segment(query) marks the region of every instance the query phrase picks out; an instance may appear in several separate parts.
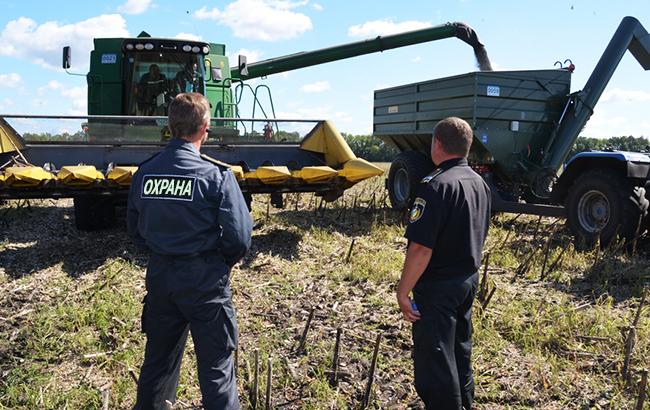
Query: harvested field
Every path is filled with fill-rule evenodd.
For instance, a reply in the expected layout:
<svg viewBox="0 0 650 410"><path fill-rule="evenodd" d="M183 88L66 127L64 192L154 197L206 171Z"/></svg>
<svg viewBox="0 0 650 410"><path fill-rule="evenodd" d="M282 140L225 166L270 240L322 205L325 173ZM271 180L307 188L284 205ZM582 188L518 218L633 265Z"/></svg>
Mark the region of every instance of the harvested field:
<svg viewBox="0 0 650 410"><path fill-rule="evenodd" d="M405 253L404 217L388 209L382 178L376 178L358 185L333 204L324 204L310 194L285 196L285 210L268 207L268 196L257 196L254 213L256 224L251 253L231 273L240 334L238 358L239 389L243 407L264 406L268 358L272 364L271 406L292 409L359 408L364 399L377 335L381 337L369 403L369 408L419 408L411 377L410 326L401 319L393 294ZM641 242L636 255L624 255L616 244L602 251L575 252L561 220L506 214L495 216L486 248L487 276L475 310L475 345L476 409L571 409L600 408L634 409L642 393L638 388L642 368L648 367L650 324L641 294L650 277L647 243ZM0 408L131 408L135 397L135 382L143 354L144 340L139 325L146 255L138 253L125 234L123 219L116 229L95 233L77 232L74 227L71 201L7 201L0 209ZM201 408L193 348L188 344L175 409ZM332 382L334 347L341 328L337 381ZM258 394L253 393L256 350L259 363Z"/></svg>

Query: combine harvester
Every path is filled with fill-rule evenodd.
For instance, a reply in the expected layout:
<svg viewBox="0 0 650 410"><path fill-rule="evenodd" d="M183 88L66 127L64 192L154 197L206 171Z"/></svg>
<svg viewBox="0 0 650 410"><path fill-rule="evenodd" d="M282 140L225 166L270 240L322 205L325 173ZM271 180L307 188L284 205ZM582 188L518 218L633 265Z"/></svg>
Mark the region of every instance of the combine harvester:
<svg viewBox="0 0 650 410"><path fill-rule="evenodd" d="M420 179L434 168L430 160L431 132L437 121L448 116L457 116L467 120L475 132L470 155L470 164L491 186L493 210L548 216L566 216L579 245L593 246L599 240L604 245L618 235L630 240L646 229L650 178L650 154L644 153L618 152L582 152L567 160L568 155L624 54L628 49L645 70L650 70L650 36L640 22L632 17L624 17L583 89L571 94L570 87L573 64L558 69L517 71L477 72L374 91L374 135L402 151L391 165L387 182L391 202L394 208L404 209L409 207Z"/></svg>
<svg viewBox="0 0 650 410"><path fill-rule="evenodd" d="M74 198L75 224L81 230L103 229L113 223L116 205L123 204L133 175L139 164L158 152L170 137L166 122L167 106L178 92L191 91L204 94L212 106L211 134L201 150L204 156L233 170L250 205L251 194L270 193L274 205L282 206L282 194L289 192L313 192L329 201L335 200L348 188L367 178L383 174L381 169L355 156L333 125L326 120L276 120L270 91L266 85L250 86L245 80L390 49L452 37L457 37L473 47L482 69L490 69L485 51L473 30L462 23L450 23L434 27L270 59L248 65L241 55L237 67L231 67L222 44L154 38L143 32L136 38L96 38L90 58L90 70L86 77L88 85L88 116L52 116L0 115L0 199L41 198ZM27 121L40 121L43 130L52 129L54 121L65 122L73 129L83 129L62 142L44 133L20 135L14 130ZM261 113L261 118L240 118L240 106L246 98L252 99L252 114ZM63 69L70 69L71 54L69 46L63 50ZM309 130L303 137L298 130L306 126ZM268 102L262 105L261 96L267 97Z"/></svg>

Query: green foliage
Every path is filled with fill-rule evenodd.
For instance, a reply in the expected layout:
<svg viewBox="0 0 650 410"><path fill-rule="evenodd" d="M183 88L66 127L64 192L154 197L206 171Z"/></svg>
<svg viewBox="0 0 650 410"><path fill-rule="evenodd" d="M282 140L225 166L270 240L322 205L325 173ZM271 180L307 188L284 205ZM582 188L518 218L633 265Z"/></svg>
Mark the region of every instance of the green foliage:
<svg viewBox="0 0 650 410"><path fill-rule="evenodd" d="M605 139L597 138L579 137L576 142L569 156L570 157L578 153L590 150L615 150L637 152L648 151L648 147L650 146L650 141L644 137L621 136L619 137L613 137Z"/></svg>
<svg viewBox="0 0 650 410"><path fill-rule="evenodd" d="M366 160L374 162L389 162L399 154L397 149L385 143L378 138L371 135L355 135L344 133L342 135L354 153L358 156Z"/></svg>
<svg viewBox="0 0 650 410"><path fill-rule="evenodd" d="M47 132L43 133L23 133L22 136L26 141L47 142L60 142L79 141L83 141L87 140L87 135L83 131L79 131L73 134L65 132L60 134L52 134Z"/></svg>

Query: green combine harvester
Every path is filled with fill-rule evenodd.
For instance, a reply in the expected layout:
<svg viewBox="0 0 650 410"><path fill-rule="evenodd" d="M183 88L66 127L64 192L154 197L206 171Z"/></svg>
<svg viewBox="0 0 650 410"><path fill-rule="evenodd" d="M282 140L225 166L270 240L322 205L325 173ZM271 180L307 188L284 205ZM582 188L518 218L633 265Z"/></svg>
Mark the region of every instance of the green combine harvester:
<svg viewBox="0 0 650 410"><path fill-rule="evenodd" d="M232 168L249 203L252 194L269 193L275 206L282 206L282 194L290 192L313 192L329 201L335 200L348 188L363 180L383 173L381 169L354 155L333 124L325 120L275 119L273 102L267 85L258 85L254 88L245 80L404 46L452 37L457 37L473 47L480 62L486 60L485 52L472 29L461 23L449 23L440 26L275 58L250 64L241 55L236 67L231 66L223 44L173 39L153 38L143 32L136 38L96 38L90 57L90 70L86 77L88 85L88 116L40 116L0 115L0 199L39 198L74 198L76 227L85 230L100 229L112 225L116 205L122 204L128 192L132 176L139 164L158 152L170 137L166 117L168 104L179 92L197 92L206 96L212 108L211 132L201 151L205 156ZM22 137L15 129L24 120L43 122L45 130L53 121L64 121L80 130L65 141L24 133ZM241 105L248 98L252 101L253 118L240 118ZM71 54L69 46L63 50L63 68L70 69Z"/></svg>

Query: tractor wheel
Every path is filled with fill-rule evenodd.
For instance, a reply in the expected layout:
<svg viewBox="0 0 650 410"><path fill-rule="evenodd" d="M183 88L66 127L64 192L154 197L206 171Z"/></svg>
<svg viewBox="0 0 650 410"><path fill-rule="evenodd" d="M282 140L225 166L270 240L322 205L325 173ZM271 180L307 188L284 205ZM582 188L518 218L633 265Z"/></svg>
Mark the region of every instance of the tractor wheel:
<svg viewBox="0 0 650 410"><path fill-rule="evenodd" d="M406 151L399 154L393 161L389 171L387 185L390 201L393 209L400 210L408 209L414 199L418 184L423 178L433 170L434 166L431 160L422 153L415 151Z"/></svg>
<svg viewBox="0 0 650 410"><path fill-rule="evenodd" d="M592 248L597 242L599 235L601 247L607 246L616 235L632 240L636 234L640 218L644 217L648 208L648 201L645 197L645 188L635 187L623 178L611 171L603 170L594 170L582 174L573 184L566 199L567 221L576 238L576 247L586 249Z"/></svg>
<svg viewBox="0 0 650 410"><path fill-rule="evenodd" d="M112 227L115 221L115 205L114 198L102 196L85 196L74 198L74 203L75 225L78 230L87 231L93 231L105 229Z"/></svg>

